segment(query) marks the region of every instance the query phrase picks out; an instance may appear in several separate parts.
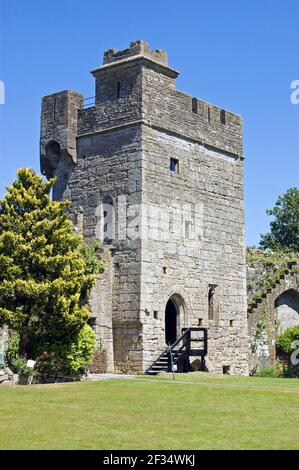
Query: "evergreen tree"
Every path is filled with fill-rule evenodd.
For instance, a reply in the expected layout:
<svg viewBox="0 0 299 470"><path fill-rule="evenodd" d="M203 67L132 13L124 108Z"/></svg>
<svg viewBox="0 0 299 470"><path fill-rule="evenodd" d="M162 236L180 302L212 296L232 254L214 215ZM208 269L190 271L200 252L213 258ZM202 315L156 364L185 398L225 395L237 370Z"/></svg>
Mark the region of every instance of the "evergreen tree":
<svg viewBox="0 0 299 470"><path fill-rule="evenodd" d="M55 179L46 182L31 169L24 168L17 171L17 177L12 186L7 188L7 192L0 204L0 325L5 325L20 335L20 354L27 356L34 342L49 342L65 341L85 326L90 314L86 302L86 296L96 280L96 272L104 267L101 261L88 261L84 255L87 251L82 238L76 234L68 217L67 207L70 204L66 201L50 201L49 194Z"/></svg>

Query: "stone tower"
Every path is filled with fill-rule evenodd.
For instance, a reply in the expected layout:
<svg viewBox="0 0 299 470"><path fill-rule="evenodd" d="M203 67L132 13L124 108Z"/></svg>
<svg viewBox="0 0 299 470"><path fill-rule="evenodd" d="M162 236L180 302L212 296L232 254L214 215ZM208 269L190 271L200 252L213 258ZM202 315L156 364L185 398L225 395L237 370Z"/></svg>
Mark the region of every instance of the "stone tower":
<svg viewBox="0 0 299 470"><path fill-rule="evenodd" d="M208 370L238 374L248 374L248 342L246 308L246 284L244 234L242 121L239 116L176 90L177 71L169 67L166 51L151 50L145 41L134 41L127 50L105 50L103 65L93 71L96 91L95 102L87 107L81 95L72 91L65 91L44 97L42 101L41 134L41 170L48 177L57 176L53 199L71 199L71 215L75 224L86 240L99 239L103 241L105 251L111 253L107 270L100 278L92 293L90 301L93 326L108 355L109 371L145 371L169 342L173 342L184 326L199 326L208 327Z"/></svg>

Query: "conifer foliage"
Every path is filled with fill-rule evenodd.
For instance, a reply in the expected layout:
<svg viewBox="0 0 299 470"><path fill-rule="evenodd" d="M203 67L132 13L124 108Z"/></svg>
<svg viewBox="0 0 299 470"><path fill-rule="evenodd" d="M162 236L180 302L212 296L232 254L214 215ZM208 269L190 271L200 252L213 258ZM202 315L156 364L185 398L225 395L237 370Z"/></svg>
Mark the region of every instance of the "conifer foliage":
<svg viewBox="0 0 299 470"><path fill-rule="evenodd" d="M35 348L43 349L43 342L47 345L70 342L72 337L76 337L82 328L86 329L86 323L89 317L89 310L85 300L96 279L96 274L105 267L100 260L92 261L86 259L83 239L76 233L68 216L67 208L69 204L67 201L50 201L49 194L55 179L46 182L31 169L24 168L17 171L17 177L0 203L0 326L5 325L20 335L20 355L29 357Z"/></svg>

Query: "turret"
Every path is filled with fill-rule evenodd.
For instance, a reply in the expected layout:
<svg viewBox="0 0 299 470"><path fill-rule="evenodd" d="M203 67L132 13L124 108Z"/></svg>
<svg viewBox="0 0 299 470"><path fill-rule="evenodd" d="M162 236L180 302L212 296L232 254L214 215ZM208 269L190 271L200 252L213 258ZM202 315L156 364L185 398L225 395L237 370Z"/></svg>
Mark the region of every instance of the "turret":
<svg viewBox="0 0 299 470"><path fill-rule="evenodd" d="M41 171L48 179L57 175L57 182L54 188L53 195L54 200L60 198L66 185L73 167L77 161L77 147L76 145L78 109L82 108L83 104L83 97L78 93L68 90L43 97L42 102L41 125L40 153Z"/></svg>

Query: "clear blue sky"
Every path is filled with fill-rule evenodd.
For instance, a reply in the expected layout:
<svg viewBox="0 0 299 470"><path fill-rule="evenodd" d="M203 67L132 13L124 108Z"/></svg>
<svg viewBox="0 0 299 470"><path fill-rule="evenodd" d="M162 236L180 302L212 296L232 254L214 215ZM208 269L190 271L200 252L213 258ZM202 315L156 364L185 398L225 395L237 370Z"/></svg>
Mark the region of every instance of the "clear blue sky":
<svg viewBox="0 0 299 470"><path fill-rule="evenodd" d="M244 120L246 221L247 244L258 244L260 233L268 230L269 219L265 214L265 208L273 206L278 196L292 186L298 186L299 164L299 105L295 106L290 103L290 82L299 78L299 0L253 0L249 1L231 0L139 1L63 0L0 0L0 79L6 82L6 105L0 105L0 198L4 193L4 187L13 181L17 167L31 166L39 171L39 135L40 101L43 95L69 88L77 90L87 97L94 95L94 83L89 71L101 63L103 50L111 47L126 48L132 40L146 39L153 48L162 48L168 51L171 65L182 72L177 83L178 89L241 114Z"/></svg>

